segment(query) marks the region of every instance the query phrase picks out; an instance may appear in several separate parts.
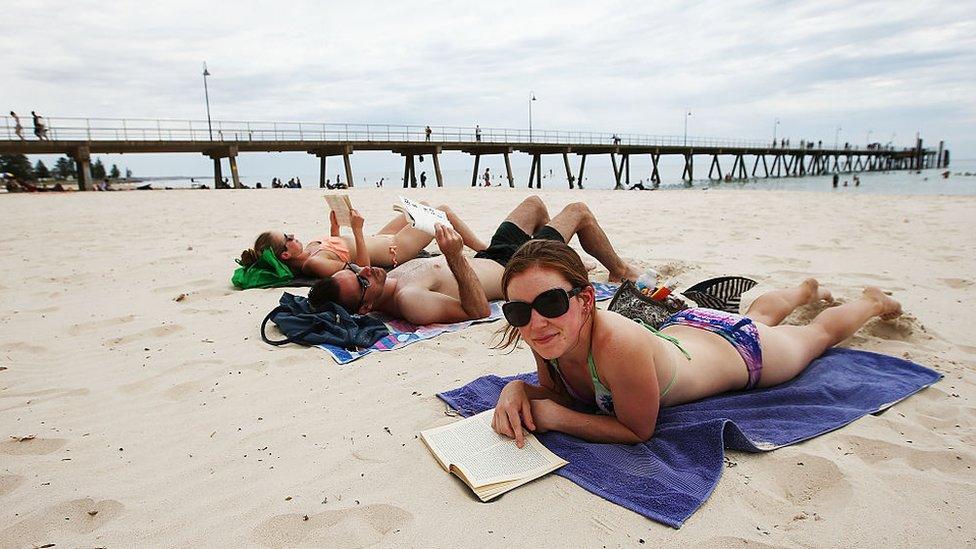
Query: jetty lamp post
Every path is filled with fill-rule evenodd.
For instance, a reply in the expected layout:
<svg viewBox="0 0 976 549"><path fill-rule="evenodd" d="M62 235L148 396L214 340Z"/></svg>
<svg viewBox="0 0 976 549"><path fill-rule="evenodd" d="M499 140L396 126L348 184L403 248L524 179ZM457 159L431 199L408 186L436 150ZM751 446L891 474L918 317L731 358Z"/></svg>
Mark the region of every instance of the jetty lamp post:
<svg viewBox="0 0 976 549"><path fill-rule="evenodd" d="M528 102L529 130L529 142L532 142L532 103L537 100L533 92L530 91L530 97Z"/></svg>
<svg viewBox="0 0 976 549"><path fill-rule="evenodd" d="M867 132L866 142L869 144L870 144L871 136L873 133L873 129Z"/></svg>
<svg viewBox="0 0 976 549"><path fill-rule="evenodd" d="M692 114L691 112L686 109L685 111L684 122L684 146L687 146L687 135L688 119Z"/></svg>
<svg viewBox="0 0 976 549"><path fill-rule="evenodd" d="M780 122L779 118L775 118L774 124L773 139L773 147L777 146L776 145L777 139L777 128L780 123Z"/></svg>
<svg viewBox="0 0 976 549"><path fill-rule="evenodd" d="M209 137L211 141L213 140L212 133L212 127L210 111L209 100L208 88L207 83L207 77L211 75L207 69L206 61L203 64L203 77L205 89L205 97L207 114L208 122L208 127Z"/></svg>
<svg viewBox="0 0 976 549"><path fill-rule="evenodd" d="M835 142L834 147L835 151L838 147L839 141L839 134L842 130L842 127L838 125L836 128L835 133Z"/></svg>

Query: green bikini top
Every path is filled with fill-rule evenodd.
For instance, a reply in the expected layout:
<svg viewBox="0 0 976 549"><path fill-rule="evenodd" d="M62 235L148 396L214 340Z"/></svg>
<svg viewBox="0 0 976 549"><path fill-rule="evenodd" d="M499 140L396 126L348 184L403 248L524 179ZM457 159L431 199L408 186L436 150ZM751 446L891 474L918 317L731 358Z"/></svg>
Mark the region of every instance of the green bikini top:
<svg viewBox="0 0 976 549"><path fill-rule="evenodd" d="M596 405L603 414L614 415L614 406L611 392L599 379L593 357L592 350L589 351L587 362L594 389L594 400ZM687 359L691 361L691 356L681 345L678 339L662 333L639 319L634 320L639 323L658 337L675 345ZM591 404L586 400L580 397L566 381L558 366L558 359L551 359L549 363L559 376L570 395L579 402L586 404ZM666 396L675 383L677 371L677 364L669 381L662 391L660 397Z"/></svg>

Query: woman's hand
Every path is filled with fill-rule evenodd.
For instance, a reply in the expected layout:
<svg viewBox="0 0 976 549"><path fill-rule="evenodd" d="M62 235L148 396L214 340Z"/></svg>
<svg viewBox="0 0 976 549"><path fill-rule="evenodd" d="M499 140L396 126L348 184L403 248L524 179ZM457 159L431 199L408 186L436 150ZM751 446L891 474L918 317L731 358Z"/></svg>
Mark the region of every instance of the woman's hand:
<svg viewBox="0 0 976 549"><path fill-rule="evenodd" d="M492 427L497 433L515 439L517 447L522 448L524 444L523 424L531 431L536 431L536 425L533 418L533 401L529 400L524 388L524 382L516 380L509 383L502 390L495 408L492 423Z"/></svg>
<svg viewBox="0 0 976 549"><path fill-rule="evenodd" d="M330 236L340 236L340 227L334 210L330 210Z"/></svg>
<svg viewBox="0 0 976 549"><path fill-rule="evenodd" d="M559 415L565 408L555 401L547 399L530 400L531 412L535 427L533 433L543 433L556 428Z"/></svg>
<svg viewBox="0 0 976 549"><path fill-rule="evenodd" d="M364 217L355 209L351 209L350 212L351 223L351 227L354 232L361 232L363 228L364 224Z"/></svg>

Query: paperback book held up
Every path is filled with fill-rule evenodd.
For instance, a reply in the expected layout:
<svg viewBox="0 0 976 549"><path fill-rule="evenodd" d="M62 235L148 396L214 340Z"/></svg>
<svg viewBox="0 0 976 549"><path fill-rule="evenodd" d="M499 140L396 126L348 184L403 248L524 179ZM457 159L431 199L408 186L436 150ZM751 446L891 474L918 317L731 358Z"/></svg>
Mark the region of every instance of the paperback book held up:
<svg viewBox="0 0 976 549"><path fill-rule="evenodd" d="M439 464L446 472L453 473L469 486L482 501L486 502L504 493L560 468L568 463L548 450L532 433L526 432L524 448L518 448L514 440L498 434L491 427L493 408L465 419L443 426L422 431L420 437Z"/></svg>

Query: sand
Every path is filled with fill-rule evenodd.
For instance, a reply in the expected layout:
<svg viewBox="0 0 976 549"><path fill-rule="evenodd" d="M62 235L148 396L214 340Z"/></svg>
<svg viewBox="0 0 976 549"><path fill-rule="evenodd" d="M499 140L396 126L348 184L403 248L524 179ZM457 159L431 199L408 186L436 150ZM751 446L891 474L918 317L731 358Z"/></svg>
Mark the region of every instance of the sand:
<svg viewBox="0 0 976 549"><path fill-rule="evenodd" d="M420 430L451 421L435 394L489 373L508 375L534 368L527 348L506 356L488 346L499 324L488 324L338 367L319 349L268 346L259 340L258 323L277 302L282 290L236 291L229 282L235 256L264 228L283 228L310 237L329 230L322 190L305 190L116 192L0 196L4 233L0 287L0 547L113 547L126 546L368 546L451 547L564 545L591 547L670 543L707 546L956 547L976 543L976 340L972 336L976 273L975 197L868 196L749 191L634 192L545 190L541 193L553 211L578 198L589 202L624 257L678 278L683 286L713 275L742 274L762 281L755 293L816 276L839 297L854 297L864 285L882 285L902 301L907 315L893 323L871 322L844 345L905 357L944 373L945 379L878 416L870 416L810 441L762 455L729 452L729 465L713 495L682 529L676 531L614 505L553 474L484 505L439 467L416 436ZM409 196L450 204L486 237L527 189L424 189ZM351 190L371 230L391 217L398 188ZM802 322L816 310L801 310L789 321Z"/></svg>

